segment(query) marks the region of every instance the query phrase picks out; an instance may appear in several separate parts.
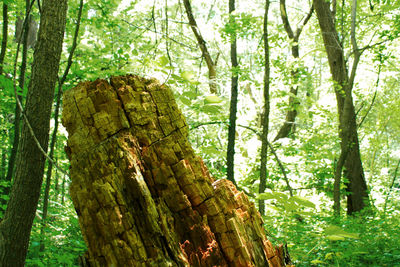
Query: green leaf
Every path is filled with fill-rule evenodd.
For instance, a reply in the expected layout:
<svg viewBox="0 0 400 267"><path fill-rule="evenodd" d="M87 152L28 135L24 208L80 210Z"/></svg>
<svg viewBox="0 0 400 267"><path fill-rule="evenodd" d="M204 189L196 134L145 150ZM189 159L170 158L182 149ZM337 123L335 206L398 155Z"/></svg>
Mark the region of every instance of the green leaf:
<svg viewBox="0 0 400 267"><path fill-rule="evenodd" d="M211 105L204 105L202 109L203 112L210 114L219 114L220 112L221 107L219 106L213 105L209 104Z"/></svg>
<svg viewBox="0 0 400 267"><path fill-rule="evenodd" d="M291 201L283 201L282 203L285 210L289 212L292 211L297 210L299 207L295 202Z"/></svg>
<svg viewBox="0 0 400 267"><path fill-rule="evenodd" d="M311 262L313 265L322 264L326 263L318 259L314 259L316 260L312 260Z"/></svg>
<svg viewBox="0 0 400 267"><path fill-rule="evenodd" d="M342 236L340 235L329 235L327 236L326 237L326 238L332 241L341 241L346 239Z"/></svg>
<svg viewBox="0 0 400 267"><path fill-rule="evenodd" d="M194 75L194 73L190 71L183 71L182 73L181 71L181 76L184 80L189 81L191 81L193 79Z"/></svg>
<svg viewBox="0 0 400 267"><path fill-rule="evenodd" d="M175 74L171 74L171 78L178 81L182 80L183 79L179 76Z"/></svg>
<svg viewBox="0 0 400 267"><path fill-rule="evenodd" d="M223 100L219 97L216 95L208 95L210 96L206 96L204 99L205 104L214 104L221 103Z"/></svg>
<svg viewBox="0 0 400 267"><path fill-rule="evenodd" d="M169 64L169 60L168 57L164 56L161 56L158 61L160 66L163 67L164 67Z"/></svg>
<svg viewBox="0 0 400 267"><path fill-rule="evenodd" d="M179 98L182 103L188 106L191 106L192 103L191 100L185 97L181 97Z"/></svg>
<svg viewBox="0 0 400 267"><path fill-rule="evenodd" d="M14 96L14 90L13 81L9 78L5 77L4 75L0 75L0 86L5 89L6 94L9 96ZM20 89L21 88L17 87L17 90L20 91Z"/></svg>
<svg viewBox="0 0 400 267"><path fill-rule="evenodd" d="M337 226L333 225L331 225L327 227L324 232L328 239L333 240L338 237L342 238L339 240L343 240L346 238L359 239L359 234L357 233L350 233L345 231L341 228ZM327 237L330 236L331 236L331 238ZM331 239L332 238L334 239Z"/></svg>
<svg viewBox="0 0 400 267"><path fill-rule="evenodd" d="M271 199L275 199L281 202L286 201L288 200L288 196L286 194L279 192L265 192L267 193L263 193L259 194L258 199L262 199L266 200Z"/></svg>
<svg viewBox="0 0 400 267"><path fill-rule="evenodd" d="M317 206L314 203L305 198L297 196L294 196L290 198L293 199L297 204L307 207L314 208Z"/></svg>
<svg viewBox="0 0 400 267"><path fill-rule="evenodd" d="M198 97L200 95L195 92L191 91L186 91L188 92L184 92L183 91L182 96L188 97L186 98L194 99Z"/></svg>

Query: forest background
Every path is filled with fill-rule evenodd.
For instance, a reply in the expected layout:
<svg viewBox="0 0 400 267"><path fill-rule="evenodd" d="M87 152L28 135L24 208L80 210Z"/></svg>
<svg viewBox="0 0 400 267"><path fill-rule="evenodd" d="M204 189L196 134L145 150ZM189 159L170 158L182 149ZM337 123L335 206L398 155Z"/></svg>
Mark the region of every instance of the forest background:
<svg viewBox="0 0 400 267"><path fill-rule="evenodd" d="M228 2L212 0L189 1L185 0L123 1L70 0L59 74L60 78L54 99L50 133L54 132L54 150L48 149L55 164L47 164L41 196L34 220L26 262L26 266L78 266L78 256L84 253L85 245L80 233L78 220L68 193L68 159L64 152L67 135L60 123L59 110L62 93L83 81L129 73L156 78L171 87L190 127L190 140L195 150L204 160L213 176L218 179L228 177L259 206L269 238L275 243L287 243L292 259L297 266L400 266L400 234L398 230L400 219L400 182L397 176L400 162L400 76L399 67L400 1L380 0L334 1L329 5L348 80L342 84L332 74L332 60L322 22L324 1L284 1L236 1L235 11L229 9ZM19 86L17 92L23 104L28 91L36 32L41 15L36 2L33 6L25 45L17 43L23 18L31 1L3 1L0 94L0 162L0 219L5 212L13 180L21 115L17 109L13 83L15 78ZM340 96L352 96L357 142L349 141L348 148L359 144L360 158L368 198L359 209L348 205L349 189L348 166L350 151L346 146L337 103ZM232 90L237 78L237 99L236 128L232 128ZM232 49L237 49L237 66L233 60ZM15 66L17 49L21 50ZM351 82L349 93L344 89Z"/></svg>

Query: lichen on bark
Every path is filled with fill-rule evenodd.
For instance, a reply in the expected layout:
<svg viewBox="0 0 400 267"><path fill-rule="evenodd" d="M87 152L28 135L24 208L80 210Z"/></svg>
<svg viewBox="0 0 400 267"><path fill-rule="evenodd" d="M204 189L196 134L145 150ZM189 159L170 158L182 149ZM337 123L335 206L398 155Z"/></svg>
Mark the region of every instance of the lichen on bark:
<svg viewBox="0 0 400 267"><path fill-rule="evenodd" d="M93 82L84 82L65 93L63 107L63 123L69 134L66 150L71 162L70 174L72 180L70 192L77 213L84 238L88 246L88 257L91 265L96 266L284 266L282 257L265 236L262 220L253 203L228 180L213 180L200 157L196 156L188 141L188 126L176 104L171 90L154 79L147 79L132 75L111 77L110 82L100 79Z"/></svg>

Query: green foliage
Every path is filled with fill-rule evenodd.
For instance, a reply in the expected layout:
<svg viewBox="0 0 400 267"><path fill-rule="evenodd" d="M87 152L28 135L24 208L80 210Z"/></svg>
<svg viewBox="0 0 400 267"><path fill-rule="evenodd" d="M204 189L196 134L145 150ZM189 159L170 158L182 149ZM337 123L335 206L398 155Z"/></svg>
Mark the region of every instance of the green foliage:
<svg viewBox="0 0 400 267"><path fill-rule="evenodd" d="M264 223L277 243L287 241L291 255L297 266L395 266L400 262L399 209L400 209L399 178L395 179L394 187L389 190L400 153L400 98L398 57L400 29L399 1L381 0L358 0L357 41L360 48L371 46L363 52L355 82L354 96L359 122L366 116L358 130L365 174L376 210L372 213L338 219L331 219L334 169L339 155L340 145L337 133L337 116L332 84L317 20L313 16L303 31L299 41L300 58L293 61L290 48L293 44L288 39L280 18L278 2L271 2L268 26L270 47L271 75L270 93L271 107L269 140L271 141L283 122L287 111L296 108L298 115L293 136L272 143L284 167L296 195L290 198L282 172L274 156L268 151L268 163L267 192L258 195L260 152L260 141L257 135L261 130L260 120L262 116L263 96L264 55L262 36L264 1L240 2L235 13L228 15L226 3L222 1L192 1L194 14L211 56L217 63L217 76L218 94L209 95L208 70L189 25L182 5L178 0L160 1L99 1L89 0L84 3L80 40L64 90L74 86L79 82L129 73L156 77L171 87L191 129L189 138L196 152L201 156L215 178L226 178L226 152L229 109L230 81L232 73L239 75L239 101L235 169L238 184L252 195L265 200L269 209ZM57 189L52 185L48 225L44 241L45 251L40 253L41 236L40 232L41 204L33 228L27 266L77 266L77 259L86 249L80 233L79 226L71 201L66 196L64 204L59 198L61 187L60 181ZM0 142L2 167L8 162L14 118L15 103L12 76L16 45L12 40L13 30L11 26L4 69L7 75L0 75ZM350 3L337 1L337 25L347 62L352 62L352 51L349 38L350 24ZM79 0L69 2L67 28L61 70L64 70L75 27ZM293 30L304 15L304 8L310 1L287 1L287 10ZM55 152L59 165L67 171L69 164L64 153L65 137L61 130ZM9 4L10 25L14 24L18 13L25 10L25 1L4 0ZM230 62L230 40L234 35L238 38L239 67L232 69ZM0 180L0 210L4 210L9 197L4 194L10 183L1 180L6 172L2 168ZM298 86L297 104L291 107L287 105L290 87ZM381 215L387 195L386 216ZM296 78L291 75L294 70L298 71ZM34 17L40 17L35 8ZM29 50L29 63L33 59ZM376 100L371 104L376 91Z"/></svg>
<svg viewBox="0 0 400 267"><path fill-rule="evenodd" d="M398 216L386 217L382 217L382 214L371 217L367 215L361 215L339 219L335 219L331 217L316 215L305 217L300 222L297 217L277 214L277 217L271 216L263 217L266 222L266 227L271 233L272 237L277 238L275 242L288 242L289 252L296 266L397 266L400 259L400 234L398 230L398 226L400 222Z"/></svg>
<svg viewBox="0 0 400 267"><path fill-rule="evenodd" d="M78 257L84 254L87 249L85 244L82 238L77 217L71 202L69 200L67 206L57 202L51 202L48 218L48 224L46 230L47 235L43 242L40 232L41 216L36 216L31 236L29 250L26 262L26 266L78 266ZM41 253L40 248L41 241L45 246L45 250Z"/></svg>

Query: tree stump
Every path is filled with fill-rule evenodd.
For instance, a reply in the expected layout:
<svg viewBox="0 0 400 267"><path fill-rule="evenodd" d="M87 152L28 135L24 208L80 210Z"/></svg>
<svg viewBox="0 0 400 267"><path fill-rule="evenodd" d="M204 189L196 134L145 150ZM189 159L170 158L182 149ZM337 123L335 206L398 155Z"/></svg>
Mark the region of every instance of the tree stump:
<svg viewBox="0 0 400 267"><path fill-rule="evenodd" d="M93 82L84 82L64 93L63 114L62 122L69 134L66 150L71 163L70 172L71 177L70 194L77 212L84 239L88 247L88 258L91 266L273 266L285 266L282 253L272 245L265 236L261 217L253 204L243 192L239 192L232 183L226 180L214 180L200 158L196 156L187 138L188 128L183 116L177 106L171 91L166 85L161 85L154 79L147 79L132 75L112 77L110 82L99 79Z"/></svg>

